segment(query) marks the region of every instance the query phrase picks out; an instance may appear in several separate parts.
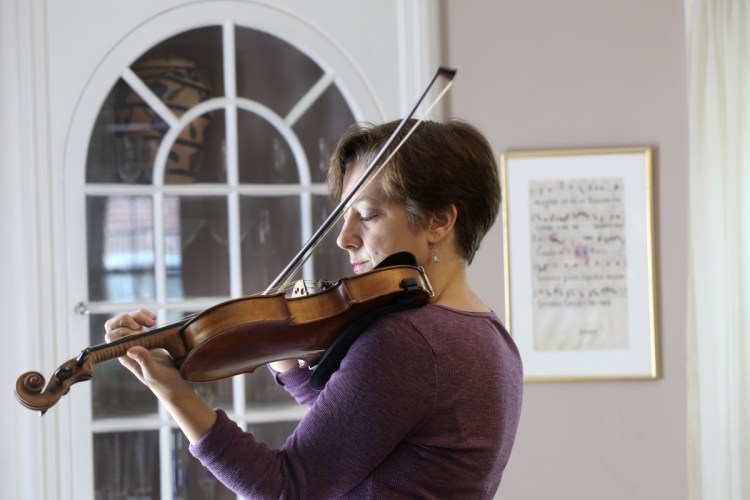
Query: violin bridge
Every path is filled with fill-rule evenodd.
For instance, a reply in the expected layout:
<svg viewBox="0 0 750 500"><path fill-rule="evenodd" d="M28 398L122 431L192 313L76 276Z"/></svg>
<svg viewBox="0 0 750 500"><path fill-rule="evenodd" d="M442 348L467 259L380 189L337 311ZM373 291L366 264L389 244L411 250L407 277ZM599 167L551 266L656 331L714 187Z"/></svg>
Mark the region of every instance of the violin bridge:
<svg viewBox="0 0 750 500"><path fill-rule="evenodd" d="M307 280L300 279L295 282L291 289L291 297L296 297L307 296L324 291L336 285L337 281L317 280L314 282Z"/></svg>
<svg viewBox="0 0 750 500"><path fill-rule="evenodd" d="M311 292L305 280L299 279L301 280L297 280L293 286L291 297L298 297L310 295Z"/></svg>

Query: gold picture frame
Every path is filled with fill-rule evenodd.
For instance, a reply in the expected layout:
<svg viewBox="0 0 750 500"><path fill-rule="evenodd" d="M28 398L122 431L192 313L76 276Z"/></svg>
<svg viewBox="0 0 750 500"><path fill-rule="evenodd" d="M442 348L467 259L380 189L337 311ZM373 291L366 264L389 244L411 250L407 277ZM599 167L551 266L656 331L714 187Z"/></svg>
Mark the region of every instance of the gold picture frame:
<svg viewBox="0 0 750 500"><path fill-rule="evenodd" d="M655 379L661 376L658 346L654 253L653 178L653 149L648 147L510 151L501 155L505 289L505 322L521 353L526 381L557 381Z"/></svg>

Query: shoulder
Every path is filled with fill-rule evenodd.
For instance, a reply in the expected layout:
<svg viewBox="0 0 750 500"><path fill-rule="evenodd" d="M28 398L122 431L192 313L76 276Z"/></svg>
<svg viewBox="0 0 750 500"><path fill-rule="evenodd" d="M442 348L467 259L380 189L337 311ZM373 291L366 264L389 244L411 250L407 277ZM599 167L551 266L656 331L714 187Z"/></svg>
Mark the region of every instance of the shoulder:
<svg viewBox="0 0 750 500"><path fill-rule="evenodd" d="M470 312L431 304L422 307L385 316L375 326L382 334L393 333L403 336L403 332L408 331L415 333L416 337L429 344L440 342L450 339L459 340L463 339L476 340L514 344L503 324L494 312Z"/></svg>
<svg viewBox="0 0 750 500"><path fill-rule="evenodd" d="M387 354L396 358L420 356L433 359L446 357L479 355L479 351L506 351L506 356L518 357L516 346L502 323L494 312L468 312L435 305L426 305L421 307L386 315L377 319L372 325L363 332L355 347L383 355Z"/></svg>
<svg viewBox="0 0 750 500"><path fill-rule="evenodd" d="M427 305L423 307L386 316L377 322L367 336L370 342L390 344L403 355L413 357L421 356L423 360L435 364L438 370L472 367L486 373L496 373L505 377L518 378L522 377L522 365L520 355L514 341L501 321L494 312L470 312L433 305Z"/></svg>

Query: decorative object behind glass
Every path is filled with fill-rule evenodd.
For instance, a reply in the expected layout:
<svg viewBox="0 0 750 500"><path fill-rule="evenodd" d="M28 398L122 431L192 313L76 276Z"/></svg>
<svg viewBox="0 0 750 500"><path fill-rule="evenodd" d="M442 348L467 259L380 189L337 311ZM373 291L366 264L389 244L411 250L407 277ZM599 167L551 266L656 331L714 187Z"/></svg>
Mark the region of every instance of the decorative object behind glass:
<svg viewBox="0 0 750 500"><path fill-rule="evenodd" d="M144 100L143 96L136 90L117 87L120 91L115 94L115 114L118 132L116 136L122 155L118 163L118 171L128 172L128 182L140 181L149 183L157 149L170 127L164 118ZM191 108L209 99L212 94L210 83L200 68L190 59L172 54L140 60L133 67L133 71L147 86L150 91L178 118ZM197 175L206 148L208 128L211 122L211 114L207 113L194 120L181 131L169 154L165 170L165 183L178 183L193 182Z"/></svg>

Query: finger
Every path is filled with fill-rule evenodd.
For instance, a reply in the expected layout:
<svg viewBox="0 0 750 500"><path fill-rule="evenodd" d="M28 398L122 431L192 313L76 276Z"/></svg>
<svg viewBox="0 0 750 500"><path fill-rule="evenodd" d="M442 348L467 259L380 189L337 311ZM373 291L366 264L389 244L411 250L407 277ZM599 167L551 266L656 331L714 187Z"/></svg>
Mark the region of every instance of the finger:
<svg viewBox="0 0 750 500"><path fill-rule="evenodd" d="M155 324L156 316L146 309L140 309L128 314L121 314L109 319L105 323L105 330L110 331L118 328L125 327L136 330L140 329L143 326L152 326Z"/></svg>
<svg viewBox="0 0 750 500"><path fill-rule="evenodd" d="M115 316L105 321L105 332L109 332L117 328L121 325L121 320L122 322L121 316Z"/></svg>
<svg viewBox="0 0 750 500"><path fill-rule="evenodd" d="M144 309L140 309L130 313L130 319L132 319L134 323L140 326L144 326L149 327L154 326L156 320L156 316L148 310Z"/></svg>
<svg viewBox="0 0 750 500"><path fill-rule="evenodd" d="M137 379L143 383L145 383L141 369L139 363L133 359L126 355L122 356L117 359L122 365L135 375Z"/></svg>
<svg viewBox="0 0 750 500"><path fill-rule="evenodd" d="M122 315L114 318L105 323L105 340L109 342L140 331L144 328L136 323L134 324L126 318L130 317L126 315Z"/></svg>
<svg viewBox="0 0 750 500"><path fill-rule="evenodd" d="M127 356L134 363L137 373L141 375L143 381L147 384L154 381L157 367L157 363L147 348L139 346L134 346L127 351Z"/></svg>
<svg viewBox="0 0 750 500"><path fill-rule="evenodd" d="M145 309L141 309L128 314L121 314L109 319L105 323L105 341L110 342L126 335L141 331L145 327L151 327L155 325L156 317L153 313Z"/></svg>

